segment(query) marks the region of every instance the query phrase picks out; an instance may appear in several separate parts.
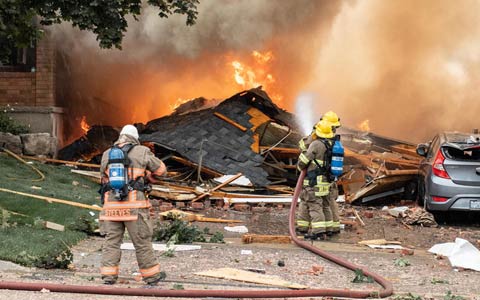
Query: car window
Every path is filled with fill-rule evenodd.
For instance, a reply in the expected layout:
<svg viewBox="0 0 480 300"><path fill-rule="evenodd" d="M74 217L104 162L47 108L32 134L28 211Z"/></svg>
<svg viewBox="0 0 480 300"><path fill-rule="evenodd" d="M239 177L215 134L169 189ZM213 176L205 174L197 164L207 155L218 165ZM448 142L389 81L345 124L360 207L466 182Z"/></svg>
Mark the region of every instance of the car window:
<svg viewBox="0 0 480 300"><path fill-rule="evenodd" d="M437 136L435 136L430 144L430 146L427 155L427 159L432 157L436 151L437 147L438 149L439 141L439 137Z"/></svg>

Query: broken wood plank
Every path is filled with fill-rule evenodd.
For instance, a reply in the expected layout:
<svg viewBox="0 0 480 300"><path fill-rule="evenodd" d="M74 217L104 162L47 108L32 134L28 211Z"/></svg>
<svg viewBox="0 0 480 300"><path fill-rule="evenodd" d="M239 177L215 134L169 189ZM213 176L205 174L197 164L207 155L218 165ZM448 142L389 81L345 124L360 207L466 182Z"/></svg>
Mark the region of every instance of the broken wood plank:
<svg viewBox="0 0 480 300"><path fill-rule="evenodd" d="M281 244L287 244L291 243L291 238L290 236L280 235L266 235L248 234L244 234L242 237L242 241L244 244L259 243Z"/></svg>
<svg viewBox="0 0 480 300"><path fill-rule="evenodd" d="M298 284L284 280L277 276L267 275L257 273L238 269L230 268L221 268L212 270L194 273L196 275L217 278L223 279L227 279L244 282L248 282L268 285L288 288L293 289L306 289L309 287L304 285Z"/></svg>
<svg viewBox="0 0 480 300"><path fill-rule="evenodd" d="M374 240L365 240L358 242L358 244L365 245L390 245L388 244L395 245L401 245L401 242L397 241L388 241L385 239L376 239Z"/></svg>
<svg viewBox="0 0 480 300"><path fill-rule="evenodd" d="M294 157L298 156L300 153L300 149L296 148L275 147L273 147L273 148L266 146L260 146L260 150L263 151L264 151L268 150L273 152L277 152L281 154L291 154L293 158Z"/></svg>
<svg viewBox="0 0 480 300"><path fill-rule="evenodd" d="M237 179L242 176L242 173L237 173L236 175L227 180L223 183L211 189L210 191L214 191L226 186ZM208 191L207 193L204 193L192 200L192 202L194 202L204 198L205 197L209 195Z"/></svg>
<svg viewBox="0 0 480 300"><path fill-rule="evenodd" d="M271 186L266 186L267 190L270 190L287 194L292 194L292 196L294 192L291 187L285 186L273 186L269 185Z"/></svg>
<svg viewBox="0 0 480 300"><path fill-rule="evenodd" d="M353 208L352 209L353 211L355 216L362 226L365 227L365 224L361 217L359 215L357 211Z"/></svg>
<svg viewBox="0 0 480 300"><path fill-rule="evenodd" d="M65 229L64 225L61 225L53 222L47 221L44 222L44 227L50 229L58 231L65 231Z"/></svg>
<svg viewBox="0 0 480 300"><path fill-rule="evenodd" d="M3 192L15 194L35 199L38 199L46 201L49 203L57 203L64 204L77 207L94 210L101 211L102 209L101 207L89 205L71 201L59 199L48 197L37 195L20 192L2 188L0 188L0 192Z"/></svg>
<svg viewBox="0 0 480 300"><path fill-rule="evenodd" d="M214 112L214 115L224 121L230 124L244 132L247 131L247 128L238 123L224 115L218 112Z"/></svg>
<svg viewBox="0 0 480 300"><path fill-rule="evenodd" d="M419 174L419 170L417 169L411 169L407 170L385 170L384 172L385 174L390 176L391 175L417 175Z"/></svg>
<svg viewBox="0 0 480 300"><path fill-rule="evenodd" d="M198 168L198 164L196 164L185 159L177 156L173 156L168 159L171 159L175 161L190 167L194 168ZM207 168L204 166L202 166L202 170L201 171L206 174L211 176L218 177L225 175L211 169Z"/></svg>
<svg viewBox="0 0 480 300"><path fill-rule="evenodd" d="M169 215L171 215L184 221L192 222L195 221L202 222L223 223L243 223L243 221L237 220L227 219L223 219L204 217L204 216L175 209L171 209L171 210L163 212L162 212L158 215L160 215L164 217L169 217Z"/></svg>
<svg viewBox="0 0 480 300"><path fill-rule="evenodd" d="M62 164L75 166L79 166L93 168L100 168L100 165L96 164L94 164L79 162L70 161L62 160L47 158L37 157L31 156L21 155L19 156L25 159L38 161L42 162L46 162Z"/></svg>

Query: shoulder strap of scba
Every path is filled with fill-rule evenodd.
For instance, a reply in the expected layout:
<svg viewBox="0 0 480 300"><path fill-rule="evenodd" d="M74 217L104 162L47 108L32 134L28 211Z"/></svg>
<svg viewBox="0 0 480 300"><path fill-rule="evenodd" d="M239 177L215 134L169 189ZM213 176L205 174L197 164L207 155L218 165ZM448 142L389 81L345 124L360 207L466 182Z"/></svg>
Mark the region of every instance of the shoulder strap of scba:
<svg viewBox="0 0 480 300"><path fill-rule="evenodd" d="M111 149L112 149L116 148L121 150L123 152L124 156L124 158L122 159L109 159L108 163L110 164L115 163L120 163L124 164L125 167L129 167L131 162L129 158L128 157L128 153L137 145L133 144L127 144L121 147L118 147L118 145L114 145Z"/></svg>

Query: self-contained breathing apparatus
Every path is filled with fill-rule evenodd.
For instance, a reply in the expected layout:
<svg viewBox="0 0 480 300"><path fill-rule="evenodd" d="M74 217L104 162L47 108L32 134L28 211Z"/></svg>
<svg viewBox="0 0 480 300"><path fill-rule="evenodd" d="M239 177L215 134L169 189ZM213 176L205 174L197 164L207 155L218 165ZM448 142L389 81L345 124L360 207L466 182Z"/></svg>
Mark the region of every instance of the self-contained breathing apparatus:
<svg viewBox="0 0 480 300"><path fill-rule="evenodd" d="M133 172L131 168L131 162L127 154L136 146L133 144L127 144L122 147L115 145L111 148L108 158L108 172L109 180L107 183L103 184L99 191L101 195L101 204L104 205L104 196L106 192L113 191L113 198L117 201L123 201L127 199L130 191L136 190L141 192L150 191L151 187L145 180L145 176L139 176L134 179Z"/></svg>
<svg viewBox="0 0 480 300"><path fill-rule="evenodd" d="M307 172L306 176L310 187L313 187L317 185L317 180L318 176L325 176L325 179L329 182L333 182L337 180L339 176L343 173L343 162L344 150L343 146L340 141L340 136L336 135L333 143L326 139L320 138L319 140L326 146L326 151L323 160L323 165L320 165L316 159L312 161L318 166L312 170Z"/></svg>

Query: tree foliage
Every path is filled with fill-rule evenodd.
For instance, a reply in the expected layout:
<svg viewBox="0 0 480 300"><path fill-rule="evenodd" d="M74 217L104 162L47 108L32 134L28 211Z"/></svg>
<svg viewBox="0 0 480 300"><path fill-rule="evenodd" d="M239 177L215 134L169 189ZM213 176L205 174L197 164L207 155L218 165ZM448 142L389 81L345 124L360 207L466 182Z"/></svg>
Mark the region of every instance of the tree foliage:
<svg viewBox="0 0 480 300"><path fill-rule="evenodd" d="M149 5L158 8L160 17L165 18L174 14L186 15L186 25L193 25L197 17L197 6L200 0L147 0L142 5L142 0L93 0L89 1L79 0L0 0L0 59L7 57L10 53L12 46L19 47L27 47L43 32L38 25L47 25L57 24L65 21L70 22L74 27L93 32L102 48L110 48L114 47L121 49L122 40L128 26L126 17L131 14L136 21L141 12L143 5Z"/></svg>

